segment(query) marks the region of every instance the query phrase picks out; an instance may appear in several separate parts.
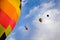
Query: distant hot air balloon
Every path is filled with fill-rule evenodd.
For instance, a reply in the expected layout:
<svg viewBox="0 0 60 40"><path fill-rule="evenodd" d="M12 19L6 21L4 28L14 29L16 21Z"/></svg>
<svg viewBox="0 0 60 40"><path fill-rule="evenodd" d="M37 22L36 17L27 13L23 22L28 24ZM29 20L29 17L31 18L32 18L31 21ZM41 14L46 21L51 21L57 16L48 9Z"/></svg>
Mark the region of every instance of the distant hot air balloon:
<svg viewBox="0 0 60 40"><path fill-rule="evenodd" d="M39 21L42 22L44 20L41 18L39 18Z"/></svg>
<svg viewBox="0 0 60 40"><path fill-rule="evenodd" d="M28 30L28 28L29 27L25 26L25 29Z"/></svg>
<svg viewBox="0 0 60 40"><path fill-rule="evenodd" d="M19 0L0 0L0 40L5 40L5 39L10 33L14 28L20 16L21 10L21 1Z"/></svg>
<svg viewBox="0 0 60 40"><path fill-rule="evenodd" d="M49 14L47 14L47 17L49 17Z"/></svg>

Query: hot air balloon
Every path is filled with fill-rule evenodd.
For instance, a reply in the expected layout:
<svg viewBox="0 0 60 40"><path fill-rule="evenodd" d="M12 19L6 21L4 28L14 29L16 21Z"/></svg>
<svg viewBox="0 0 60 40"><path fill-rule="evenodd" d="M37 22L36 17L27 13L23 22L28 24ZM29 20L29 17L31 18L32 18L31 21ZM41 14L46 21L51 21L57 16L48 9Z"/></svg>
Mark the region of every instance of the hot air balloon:
<svg viewBox="0 0 60 40"><path fill-rule="evenodd" d="M41 18L39 18L39 22L42 22L44 20Z"/></svg>
<svg viewBox="0 0 60 40"><path fill-rule="evenodd" d="M14 28L20 16L21 10L21 1L19 0L0 0L0 40L5 40L6 38Z"/></svg>
<svg viewBox="0 0 60 40"><path fill-rule="evenodd" d="M25 26L25 29L28 30L28 28L29 27Z"/></svg>
<svg viewBox="0 0 60 40"><path fill-rule="evenodd" d="M47 17L49 17L49 14L47 14Z"/></svg>

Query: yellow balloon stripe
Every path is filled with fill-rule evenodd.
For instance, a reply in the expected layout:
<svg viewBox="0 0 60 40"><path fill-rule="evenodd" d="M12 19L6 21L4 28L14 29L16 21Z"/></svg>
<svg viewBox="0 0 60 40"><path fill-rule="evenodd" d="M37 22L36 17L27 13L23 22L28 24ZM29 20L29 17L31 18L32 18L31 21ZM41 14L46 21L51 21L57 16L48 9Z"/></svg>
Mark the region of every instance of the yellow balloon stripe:
<svg viewBox="0 0 60 40"><path fill-rule="evenodd" d="M0 23L0 39L1 37L5 31L5 27L4 29L3 27Z"/></svg>
<svg viewBox="0 0 60 40"><path fill-rule="evenodd" d="M4 29L2 25L0 23L0 38L2 36L5 31L6 36L10 35L9 34L12 30L11 26L9 25L7 29Z"/></svg>
<svg viewBox="0 0 60 40"><path fill-rule="evenodd" d="M7 37L9 34L12 30L11 26L9 25L7 29L5 29L5 33Z"/></svg>

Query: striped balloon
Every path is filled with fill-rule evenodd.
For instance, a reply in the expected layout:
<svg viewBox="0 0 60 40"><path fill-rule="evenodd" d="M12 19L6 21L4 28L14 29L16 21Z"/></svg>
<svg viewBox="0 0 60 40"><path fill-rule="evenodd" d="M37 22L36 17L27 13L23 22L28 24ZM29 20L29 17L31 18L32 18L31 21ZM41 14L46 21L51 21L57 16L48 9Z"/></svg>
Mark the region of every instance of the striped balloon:
<svg viewBox="0 0 60 40"><path fill-rule="evenodd" d="M21 12L21 0L0 0L0 40L5 40L5 39L13 29L15 26L17 22Z"/></svg>

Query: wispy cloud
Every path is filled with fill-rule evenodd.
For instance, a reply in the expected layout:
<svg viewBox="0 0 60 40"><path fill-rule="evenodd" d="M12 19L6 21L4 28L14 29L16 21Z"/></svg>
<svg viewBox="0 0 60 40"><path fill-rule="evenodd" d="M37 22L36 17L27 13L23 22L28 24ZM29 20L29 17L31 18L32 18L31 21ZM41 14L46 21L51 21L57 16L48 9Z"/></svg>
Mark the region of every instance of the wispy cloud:
<svg viewBox="0 0 60 40"><path fill-rule="evenodd" d="M22 6L26 6L24 5L29 1L27 0L22 0Z"/></svg>
<svg viewBox="0 0 60 40"><path fill-rule="evenodd" d="M15 38L11 37L7 40L17 40Z"/></svg>
<svg viewBox="0 0 60 40"><path fill-rule="evenodd" d="M25 31L27 33L28 32L25 28L25 26L20 26L18 27L18 31L24 32L23 33L24 35Z"/></svg>
<svg viewBox="0 0 60 40"><path fill-rule="evenodd" d="M16 40L15 35L14 37L15 33L16 32L12 32L7 38L6 40Z"/></svg>
<svg viewBox="0 0 60 40"><path fill-rule="evenodd" d="M26 14L26 18L28 18L32 16L35 16L34 19L33 21L32 19L32 23L35 28L36 28L34 33L31 38L33 39L31 40L60 40L59 36L60 38L60 36L59 32L60 33L59 29L60 31L59 27L60 29L59 25L60 27L60 21L57 21L56 17L57 18L59 19L60 19L60 18L59 18L60 17L60 12L60 10L55 8L54 9L55 3L52 1L51 1L47 3L42 3L41 5L37 6L30 10L30 12L27 16ZM41 23L39 22L39 18L42 18L43 20L43 22ZM49 17L45 16L48 14L49 14ZM59 16L58 18L58 16L56 15L59 15ZM35 15L35 14L36 14L37 15ZM57 35L58 35L58 36L57 37Z"/></svg>
<svg viewBox="0 0 60 40"><path fill-rule="evenodd" d="M17 32L18 30L20 34L21 33L23 37L27 36L29 31L30 30L26 30L25 27L25 26L19 26L17 30Z"/></svg>
<svg viewBox="0 0 60 40"><path fill-rule="evenodd" d="M26 15L25 18L28 18L36 14L42 13L43 12L49 9L54 7L55 5L56 4L52 1L51 1L47 3L43 3L39 5L34 7L34 8L29 11L29 14Z"/></svg>

